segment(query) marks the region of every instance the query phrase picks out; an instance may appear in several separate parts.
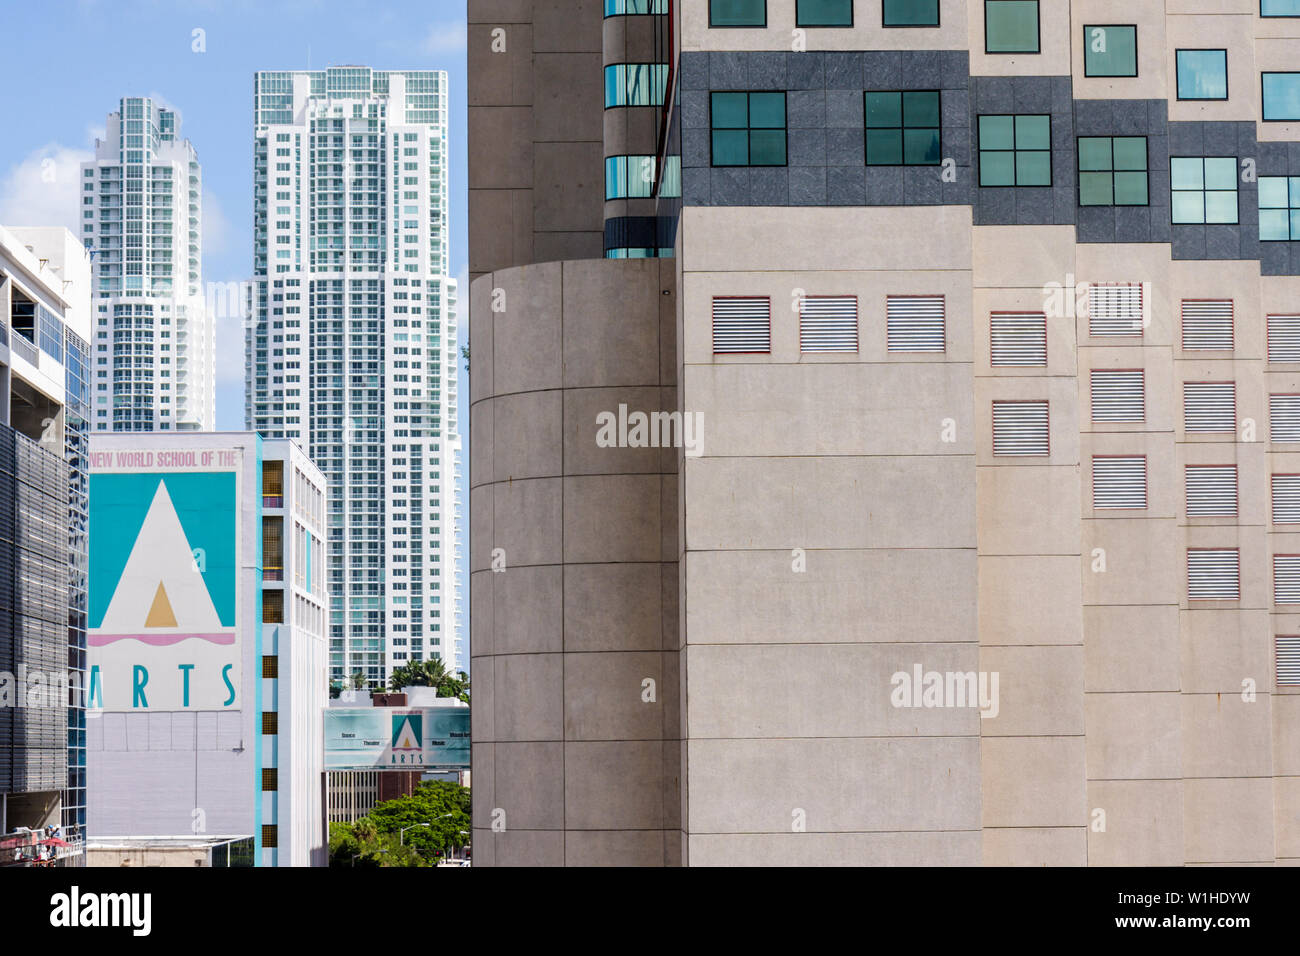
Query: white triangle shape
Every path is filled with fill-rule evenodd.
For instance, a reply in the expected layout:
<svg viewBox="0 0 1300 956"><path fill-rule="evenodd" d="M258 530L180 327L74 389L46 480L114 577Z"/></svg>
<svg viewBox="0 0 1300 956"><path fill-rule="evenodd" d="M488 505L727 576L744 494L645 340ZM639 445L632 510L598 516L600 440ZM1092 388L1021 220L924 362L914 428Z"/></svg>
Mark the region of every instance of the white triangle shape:
<svg viewBox="0 0 1300 956"><path fill-rule="evenodd" d="M165 586L177 623L176 627L147 629L150 634L209 634L230 629L222 625L203 577L196 567L193 554L164 482L160 482L98 631L104 634L137 634L145 631L145 620L152 605L160 582Z"/></svg>
<svg viewBox="0 0 1300 956"><path fill-rule="evenodd" d="M409 718L405 718L400 728L396 743L393 749L417 749L417 745L412 727Z"/></svg>

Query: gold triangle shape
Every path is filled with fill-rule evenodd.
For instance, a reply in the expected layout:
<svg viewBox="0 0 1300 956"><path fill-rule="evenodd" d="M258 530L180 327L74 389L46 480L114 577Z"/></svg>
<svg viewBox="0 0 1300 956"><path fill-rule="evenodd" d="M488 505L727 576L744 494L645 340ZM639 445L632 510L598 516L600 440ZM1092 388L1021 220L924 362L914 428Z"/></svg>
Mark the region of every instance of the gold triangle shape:
<svg viewBox="0 0 1300 956"><path fill-rule="evenodd" d="M160 581L152 604L145 622L145 627L176 627L177 623L173 609L166 593L162 582Z"/></svg>

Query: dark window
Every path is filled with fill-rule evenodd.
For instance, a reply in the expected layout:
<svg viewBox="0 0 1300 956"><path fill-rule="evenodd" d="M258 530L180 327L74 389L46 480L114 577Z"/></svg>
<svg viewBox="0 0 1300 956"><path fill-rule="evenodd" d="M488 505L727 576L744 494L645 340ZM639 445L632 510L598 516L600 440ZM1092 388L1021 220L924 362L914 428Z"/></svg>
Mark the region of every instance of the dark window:
<svg viewBox="0 0 1300 956"><path fill-rule="evenodd" d="M278 829L276 825L272 824L264 824L262 827L262 844L263 848L278 848Z"/></svg>
<svg viewBox="0 0 1300 956"><path fill-rule="evenodd" d="M737 26L744 27L766 27L766 0L709 0L710 27L719 27Z"/></svg>
<svg viewBox="0 0 1300 956"><path fill-rule="evenodd" d="M798 27L829 27L853 25L853 0L796 0L796 22Z"/></svg>
<svg viewBox="0 0 1300 956"><path fill-rule="evenodd" d="M267 679L271 679L278 678L278 657L275 655L265 655L262 659L262 678Z"/></svg>
<svg viewBox="0 0 1300 956"><path fill-rule="evenodd" d="M712 166L786 166L786 96L784 92L713 92L711 96Z"/></svg>
<svg viewBox="0 0 1300 956"><path fill-rule="evenodd" d="M1145 137L1079 137L1078 142L1079 202L1080 206L1144 206L1149 204L1147 161L1147 141Z"/></svg>
<svg viewBox="0 0 1300 956"><path fill-rule="evenodd" d="M1048 186L1052 185L1050 115L981 115L978 119L980 186Z"/></svg>
<svg viewBox="0 0 1300 956"><path fill-rule="evenodd" d="M278 713L273 711L267 711L262 714L262 735L273 735L278 734Z"/></svg>
<svg viewBox="0 0 1300 956"><path fill-rule="evenodd" d="M865 92L864 97L865 135L866 165L936 165L940 163L940 95L938 91L907 91L903 92Z"/></svg>
<svg viewBox="0 0 1300 956"><path fill-rule="evenodd" d="M1085 25L1083 29L1084 39L1084 77L1134 77L1138 75L1137 60L1137 28L1133 25Z"/></svg>
<svg viewBox="0 0 1300 956"><path fill-rule="evenodd" d="M985 0L985 15L986 53L1039 53L1039 5L1037 0Z"/></svg>
<svg viewBox="0 0 1300 956"><path fill-rule="evenodd" d="M278 791L278 770L275 768L264 768L262 771L262 791Z"/></svg>
<svg viewBox="0 0 1300 956"><path fill-rule="evenodd" d="M940 26L939 0L883 0L882 17L883 27Z"/></svg>

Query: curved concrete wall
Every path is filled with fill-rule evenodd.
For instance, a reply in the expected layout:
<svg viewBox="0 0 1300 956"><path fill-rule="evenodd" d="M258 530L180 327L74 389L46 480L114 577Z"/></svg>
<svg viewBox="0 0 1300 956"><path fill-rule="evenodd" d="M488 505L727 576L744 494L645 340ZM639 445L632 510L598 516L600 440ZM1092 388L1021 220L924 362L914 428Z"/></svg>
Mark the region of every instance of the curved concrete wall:
<svg viewBox="0 0 1300 956"><path fill-rule="evenodd" d="M471 650L474 681L472 741L475 865L671 865L680 861L677 592L677 449L601 447L596 440L600 412L673 410L676 404L674 262L654 260L586 260L518 267L485 274L471 288Z"/></svg>

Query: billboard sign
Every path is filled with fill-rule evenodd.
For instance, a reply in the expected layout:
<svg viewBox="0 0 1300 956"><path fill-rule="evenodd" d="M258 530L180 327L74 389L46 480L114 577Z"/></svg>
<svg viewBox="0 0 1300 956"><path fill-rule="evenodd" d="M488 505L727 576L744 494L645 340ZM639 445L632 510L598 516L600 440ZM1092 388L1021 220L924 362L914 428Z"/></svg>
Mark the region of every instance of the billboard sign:
<svg viewBox="0 0 1300 956"><path fill-rule="evenodd" d="M429 708L344 708L332 707L325 710L325 769L377 769L468 768L470 764L470 710L466 707Z"/></svg>
<svg viewBox="0 0 1300 956"><path fill-rule="evenodd" d="M241 705L241 637L239 623L239 572L241 537L240 480L241 450L228 448L92 452L89 497L88 708L109 712L238 710Z"/></svg>

